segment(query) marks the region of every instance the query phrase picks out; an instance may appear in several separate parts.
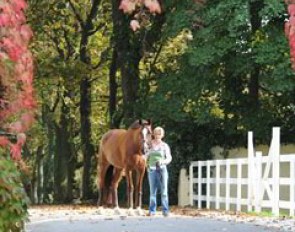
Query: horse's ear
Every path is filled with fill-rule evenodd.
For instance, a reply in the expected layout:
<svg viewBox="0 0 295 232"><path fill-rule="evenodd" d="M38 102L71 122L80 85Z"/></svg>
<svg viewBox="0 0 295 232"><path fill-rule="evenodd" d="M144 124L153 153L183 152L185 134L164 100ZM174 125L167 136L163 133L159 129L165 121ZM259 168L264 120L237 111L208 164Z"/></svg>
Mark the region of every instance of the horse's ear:
<svg viewBox="0 0 295 232"><path fill-rule="evenodd" d="M138 123L139 121L139 125L142 125L142 119L139 119Z"/></svg>
<svg viewBox="0 0 295 232"><path fill-rule="evenodd" d="M151 119L147 119L148 126L149 125L151 125L152 121L151 123Z"/></svg>

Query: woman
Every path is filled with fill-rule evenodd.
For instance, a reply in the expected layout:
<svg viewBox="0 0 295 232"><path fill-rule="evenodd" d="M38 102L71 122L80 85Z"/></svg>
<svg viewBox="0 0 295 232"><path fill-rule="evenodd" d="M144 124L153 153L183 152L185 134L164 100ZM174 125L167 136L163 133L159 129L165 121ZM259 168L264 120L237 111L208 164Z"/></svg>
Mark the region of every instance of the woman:
<svg viewBox="0 0 295 232"><path fill-rule="evenodd" d="M151 144L151 148L146 156L147 160L148 172L148 176L150 188L149 216L153 216L156 212L157 202L157 193L158 187L161 191L161 195L162 211L164 216L169 216L168 186L168 173L166 165L168 165L172 160L171 152L169 145L161 140L164 136L164 129L161 127L156 127L153 132L154 138Z"/></svg>

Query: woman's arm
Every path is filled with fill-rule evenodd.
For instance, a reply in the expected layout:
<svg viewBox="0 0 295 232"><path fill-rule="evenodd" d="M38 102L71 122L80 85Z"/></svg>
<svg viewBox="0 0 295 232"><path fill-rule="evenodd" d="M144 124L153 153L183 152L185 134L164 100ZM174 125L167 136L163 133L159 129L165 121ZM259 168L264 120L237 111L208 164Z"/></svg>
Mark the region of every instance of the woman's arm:
<svg viewBox="0 0 295 232"><path fill-rule="evenodd" d="M164 158L161 162L161 164L166 165L167 165L172 161L172 157L171 152L169 145L165 143L164 145L166 146L164 146L165 150L164 149L165 156L165 160Z"/></svg>

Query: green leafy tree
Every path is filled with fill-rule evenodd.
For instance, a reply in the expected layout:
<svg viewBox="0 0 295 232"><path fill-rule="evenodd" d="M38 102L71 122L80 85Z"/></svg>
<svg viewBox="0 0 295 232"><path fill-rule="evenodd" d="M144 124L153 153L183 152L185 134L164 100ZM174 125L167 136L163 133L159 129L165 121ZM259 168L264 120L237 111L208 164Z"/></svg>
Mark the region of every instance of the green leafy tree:
<svg viewBox="0 0 295 232"><path fill-rule="evenodd" d="M108 56L108 29L109 25L105 22L107 18L102 11L107 15L109 4L104 1L97 1L90 3L83 1L37 1L31 1L31 20L37 33L33 48L38 60L38 82L40 97L42 104L42 116L39 121L48 137L44 147L44 163L47 175L50 175L50 186L45 187L50 194L54 184L55 200L61 202L72 201L74 192L79 193L80 181L83 182L83 195L85 199L92 197L93 189L91 175L94 171L91 166L95 166L94 151L92 137L96 140L106 122L105 117L98 109L104 109L106 104L105 99L105 78L107 70L104 66ZM92 104L99 106L92 112ZM78 176L82 167L82 179ZM98 18L98 12L102 13L102 17ZM77 193L75 197L80 197Z"/></svg>
<svg viewBox="0 0 295 232"><path fill-rule="evenodd" d="M281 126L285 142L292 142L292 137L288 136L294 125L292 121L294 117L294 101L293 97L294 91L294 75L291 69L288 52L288 45L282 29L285 18L284 2L274 1L217 1L207 1L205 5L195 4L185 0L166 15L166 22L159 46L159 52L152 55L143 65L142 77L148 78L147 95L141 100L146 103L141 105L140 109L157 124L163 125L167 132L167 141L171 144L174 161L171 165L172 173L171 184L173 203L177 198L177 185L178 171L181 166L187 166L189 161L211 158L210 149L214 146L218 145L224 148L225 157L229 148L246 145L246 133L249 129L255 131L257 143L269 142L271 126Z"/></svg>

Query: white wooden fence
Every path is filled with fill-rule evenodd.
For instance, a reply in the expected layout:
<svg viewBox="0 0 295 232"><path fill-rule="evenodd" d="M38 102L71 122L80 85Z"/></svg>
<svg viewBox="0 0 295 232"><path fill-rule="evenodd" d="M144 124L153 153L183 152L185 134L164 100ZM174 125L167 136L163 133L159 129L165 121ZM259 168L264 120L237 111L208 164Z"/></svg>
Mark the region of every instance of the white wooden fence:
<svg viewBox="0 0 295 232"><path fill-rule="evenodd" d="M280 154L280 128L277 127L273 129L273 136L269 151L268 156L262 156L262 152L255 152L253 144L253 133L248 131L248 158L244 158L220 160L198 161L191 162L189 171L190 191L190 204L193 205L197 204L198 208L202 207L220 209L242 211L250 211L261 212L262 208L264 210L270 209L275 216L279 215L281 209L289 210L289 216L294 216L295 206L295 154ZM288 199L281 199L280 194L282 191L287 192ZM280 176L280 167L286 173L287 168L287 175Z"/></svg>

